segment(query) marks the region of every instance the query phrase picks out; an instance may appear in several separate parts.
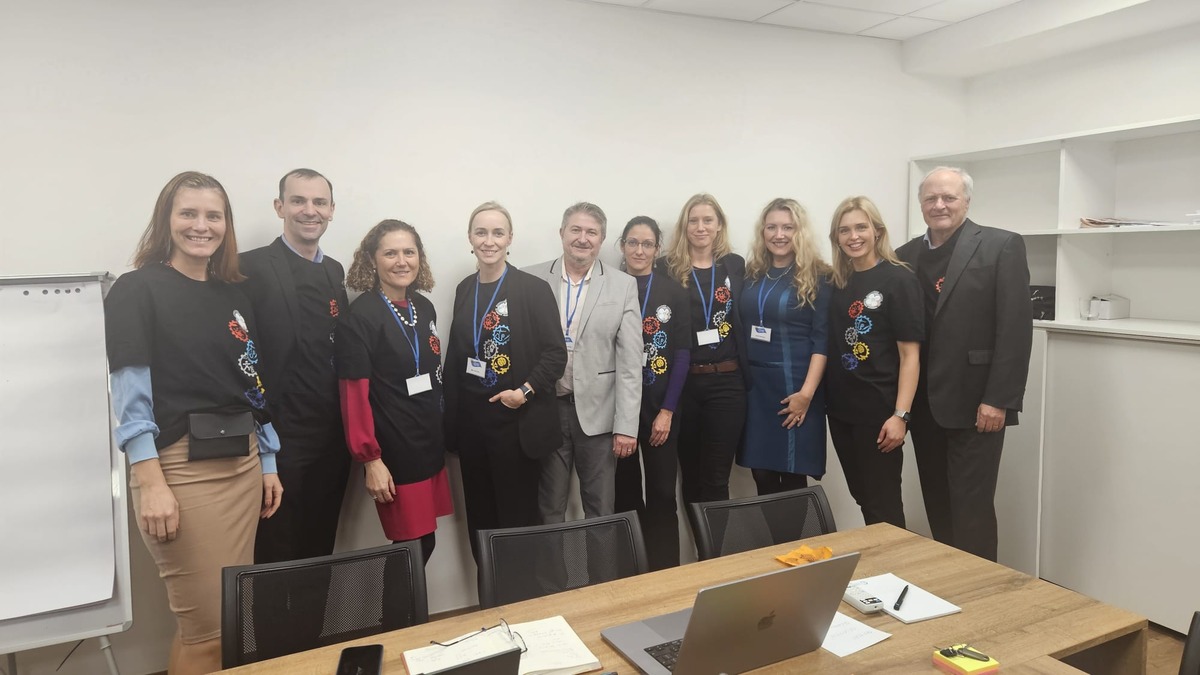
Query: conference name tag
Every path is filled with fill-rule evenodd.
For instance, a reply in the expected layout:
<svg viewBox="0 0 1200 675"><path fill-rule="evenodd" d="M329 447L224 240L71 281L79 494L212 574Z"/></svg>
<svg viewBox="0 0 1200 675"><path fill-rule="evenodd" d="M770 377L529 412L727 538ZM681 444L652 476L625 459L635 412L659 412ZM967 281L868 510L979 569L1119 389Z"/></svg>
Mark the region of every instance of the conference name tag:
<svg viewBox="0 0 1200 675"><path fill-rule="evenodd" d="M772 329L762 326L754 325L756 326L752 326L751 337L752 340L767 342L771 342L771 337Z"/></svg>
<svg viewBox="0 0 1200 675"><path fill-rule="evenodd" d="M564 340L566 348L568 352L573 352L574 346L574 340L569 336L564 336Z"/></svg>
<svg viewBox="0 0 1200 675"><path fill-rule="evenodd" d="M720 335L718 329L713 329L703 330L696 333L698 345L702 346L716 344L720 343Z"/></svg>
<svg viewBox="0 0 1200 675"><path fill-rule="evenodd" d="M645 368L648 364L649 359L649 355L647 352L643 352L642 365Z"/></svg>
<svg viewBox="0 0 1200 675"><path fill-rule="evenodd" d="M466 373L481 378L486 376L486 368L483 361L475 358L467 357Z"/></svg>
<svg viewBox="0 0 1200 675"><path fill-rule="evenodd" d="M409 396L432 390L432 385L430 375L427 373L408 378L407 377L406 384Z"/></svg>

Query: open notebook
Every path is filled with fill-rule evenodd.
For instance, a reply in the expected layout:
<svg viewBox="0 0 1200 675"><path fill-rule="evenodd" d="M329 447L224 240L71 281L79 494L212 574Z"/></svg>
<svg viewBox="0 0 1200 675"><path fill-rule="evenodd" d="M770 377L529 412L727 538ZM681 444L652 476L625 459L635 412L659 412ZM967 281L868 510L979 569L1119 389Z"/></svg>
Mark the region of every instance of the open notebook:
<svg viewBox="0 0 1200 675"><path fill-rule="evenodd" d="M572 675L598 669L602 666L562 616L556 616L546 619L509 625L512 634L518 635L528 650L520 656L519 675ZM510 649L515 645L504 631L493 629L477 634L470 633L456 638L447 635L447 644L462 639L449 646L432 645L405 651L403 656L408 673L412 675L443 670Z"/></svg>
<svg viewBox="0 0 1200 675"><path fill-rule="evenodd" d="M940 617L959 612L961 608L890 573L851 581L849 586L857 586L883 601L883 611L904 623L912 623ZM907 584L909 589L899 610L894 610L893 606Z"/></svg>

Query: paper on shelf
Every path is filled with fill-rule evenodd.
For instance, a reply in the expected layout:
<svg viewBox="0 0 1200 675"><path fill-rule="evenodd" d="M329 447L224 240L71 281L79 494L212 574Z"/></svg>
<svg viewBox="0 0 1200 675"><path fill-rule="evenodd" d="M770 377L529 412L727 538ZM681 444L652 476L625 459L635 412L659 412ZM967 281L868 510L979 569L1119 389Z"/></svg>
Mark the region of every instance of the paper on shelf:
<svg viewBox="0 0 1200 675"><path fill-rule="evenodd" d="M839 657L844 657L878 643L892 635L876 629L841 613L837 611L821 647Z"/></svg>

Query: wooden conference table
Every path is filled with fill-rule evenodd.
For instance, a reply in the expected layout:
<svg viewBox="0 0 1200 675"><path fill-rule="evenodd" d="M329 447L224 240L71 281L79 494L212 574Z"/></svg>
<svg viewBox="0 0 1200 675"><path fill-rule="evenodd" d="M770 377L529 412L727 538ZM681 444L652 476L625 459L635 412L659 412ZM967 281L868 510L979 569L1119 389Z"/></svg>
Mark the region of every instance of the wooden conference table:
<svg viewBox="0 0 1200 675"><path fill-rule="evenodd" d="M907 625L884 614L864 615L842 602L839 611L893 635L884 641L842 659L822 649L754 672L759 673L893 673L936 672L931 663L932 647L966 641L998 659L1004 673L1086 673L1145 673L1147 621L1142 617L889 525L881 524L807 539L804 543L829 546L835 553L862 552L854 579L891 572L963 608L959 614ZM688 607L699 588L783 567L774 557L799 545L793 542L472 613L226 671L245 674L332 675L343 647L358 644L383 643L385 650L383 674L406 674L401 652L497 623L502 617L512 624L562 614L607 670L636 674L637 670L602 640L599 632L607 627Z"/></svg>

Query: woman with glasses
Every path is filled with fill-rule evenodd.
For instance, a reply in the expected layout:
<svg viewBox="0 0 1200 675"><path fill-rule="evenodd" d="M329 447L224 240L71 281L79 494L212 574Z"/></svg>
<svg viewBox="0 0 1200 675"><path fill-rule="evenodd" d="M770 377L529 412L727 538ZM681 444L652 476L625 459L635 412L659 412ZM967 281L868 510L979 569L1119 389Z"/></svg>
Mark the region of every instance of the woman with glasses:
<svg viewBox="0 0 1200 675"><path fill-rule="evenodd" d="M918 278L895 254L889 242L887 229L875 204L864 196L845 198L834 213L829 236L833 247L833 294L830 310L835 362L829 370L829 430L850 491L861 508L866 525L884 521L902 528L906 525L901 490L902 448L919 375L920 343L924 338L924 307Z"/></svg>
<svg viewBox="0 0 1200 675"><path fill-rule="evenodd" d="M619 241L623 254L623 269L637 280L641 310L644 347L643 366L643 385L638 440L641 452L619 460L617 468L615 511L637 510L641 522L651 570L664 569L679 565L679 544L676 487L678 469L677 451L680 417L676 415L690 360L691 346L689 304L685 291L668 273L655 273L655 263L661 240L661 231L657 222L647 216L638 216L628 222ZM643 465L645 473L645 497L643 501Z"/></svg>
<svg viewBox="0 0 1200 675"><path fill-rule="evenodd" d="M745 442L737 463L751 469L760 496L805 487L809 476L819 479L825 474L826 448L825 396L821 384L826 364L829 301L831 290L828 281L830 268L820 257L805 209L793 199L778 198L770 202L761 213L756 226L740 308L743 325L748 326L746 346L753 385L748 396Z"/></svg>
<svg viewBox="0 0 1200 675"><path fill-rule="evenodd" d="M688 503L729 499L729 477L745 423L747 378L741 321L737 310L740 305L745 271L745 259L731 252L726 215L712 194L696 194L681 209L667 257L667 272L684 287L689 299L692 357L682 395L679 445L679 455L683 499Z"/></svg>
<svg viewBox="0 0 1200 675"><path fill-rule="evenodd" d="M514 235L509 211L495 202L485 202L473 211L468 222L468 236L479 270L461 281L456 289L453 320L445 367L445 424L447 449L460 457L469 539L477 561L477 530L535 525L541 523L538 505L541 459L562 445L555 384L565 370L567 355L559 319L558 305L548 283L507 264L506 257Z"/></svg>
<svg viewBox="0 0 1200 675"><path fill-rule="evenodd" d="M441 344L436 325L437 318L433 303L421 293L431 291L435 282L419 235L414 227L402 221L388 219L376 224L364 237L355 254L346 279L347 287L362 293L351 305L349 315L338 324L336 345L340 395L347 445L354 460L364 466L366 488L374 501L385 535L395 543L419 539L426 564L435 548L436 518L454 512L443 457Z"/></svg>

